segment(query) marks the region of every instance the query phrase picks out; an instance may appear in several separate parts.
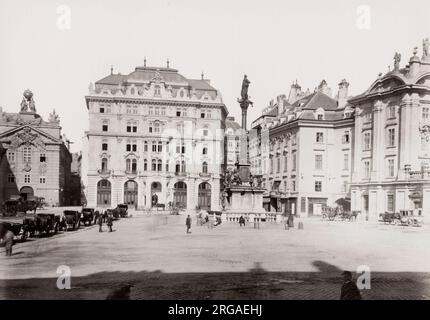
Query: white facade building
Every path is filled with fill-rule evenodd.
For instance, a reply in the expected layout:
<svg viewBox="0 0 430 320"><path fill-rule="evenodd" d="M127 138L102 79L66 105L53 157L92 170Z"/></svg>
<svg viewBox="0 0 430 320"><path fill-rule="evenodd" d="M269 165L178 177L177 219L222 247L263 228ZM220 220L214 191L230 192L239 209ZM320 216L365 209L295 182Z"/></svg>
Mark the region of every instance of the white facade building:
<svg viewBox="0 0 430 320"><path fill-rule="evenodd" d="M227 111L219 92L205 79L187 79L172 68L159 68L142 66L127 75L111 74L95 83L95 87L91 86L86 102L89 113L89 129L85 134L82 161L82 175L88 207L114 207L122 202L139 209L155 206L164 207L173 203L189 210L194 210L198 206L206 209L219 210L220 204L220 176L224 159L224 127Z"/></svg>
<svg viewBox="0 0 430 320"><path fill-rule="evenodd" d="M416 48L406 68L400 68L400 55L396 54L394 69L386 74L379 77L366 92L348 101L355 107L355 146L354 169L352 182L351 201L352 209L360 211L371 220L377 219L380 214L386 212L399 212L403 210L412 210L416 215L430 216L430 210L430 105L430 57L428 53L428 43L424 43L424 50L422 58L418 57Z"/></svg>

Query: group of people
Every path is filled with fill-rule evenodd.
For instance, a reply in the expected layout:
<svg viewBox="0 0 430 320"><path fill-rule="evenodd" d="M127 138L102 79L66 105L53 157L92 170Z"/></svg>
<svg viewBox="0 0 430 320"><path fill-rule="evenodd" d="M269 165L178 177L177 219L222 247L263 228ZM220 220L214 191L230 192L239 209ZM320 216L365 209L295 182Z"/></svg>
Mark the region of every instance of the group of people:
<svg viewBox="0 0 430 320"><path fill-rule="evenodd" d="M105 210L103 214L96 213L97 224L99 225L99 232L103 232L102 227L104 222L105 222L109 229L109 232L112 232L113 222L113 218L112 214L108 214L107 210L106 212Z"/></svg>

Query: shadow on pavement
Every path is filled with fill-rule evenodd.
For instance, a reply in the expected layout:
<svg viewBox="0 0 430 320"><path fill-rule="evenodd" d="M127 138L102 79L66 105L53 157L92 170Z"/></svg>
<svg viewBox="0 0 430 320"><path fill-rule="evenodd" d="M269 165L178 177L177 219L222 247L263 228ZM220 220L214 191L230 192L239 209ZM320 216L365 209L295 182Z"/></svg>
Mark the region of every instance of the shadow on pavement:
<svg viewBox="0 0 430 320"><path fill-rule="evenodd" d="M80 277L71 277L71 290L59 290L56 285L58 278L48 278L5 280L0 280L0 299L58 299L62 300L77 299L91 299L102 300L110 296L120 297L124 292L124 299L176 300L183 299L195 300L216 299L236 300L271 299L276 300L339 299L342 282L341 269L324 261L315 260L313 264L316 272L271 272L264 269L261 262L255 262L253 267L247 272L199 273L165 273L160 270L149 272L102 272ZM376 272L371 274L371 289L362 291L363 299L430 299L430 273L412 273L408 272L396 273ZM351 270L356 278L355 270Z"/></svg>

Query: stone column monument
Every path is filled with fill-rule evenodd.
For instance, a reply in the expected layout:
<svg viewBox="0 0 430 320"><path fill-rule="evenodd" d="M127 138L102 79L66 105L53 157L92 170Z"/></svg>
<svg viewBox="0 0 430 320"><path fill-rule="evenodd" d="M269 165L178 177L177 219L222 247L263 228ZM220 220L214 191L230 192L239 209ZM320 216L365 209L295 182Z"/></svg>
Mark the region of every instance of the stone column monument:
<svg viewBox="0 0 430 320"><path fill-rule="evenodd" d="M259 221L266 218L266 212L263 207L263 197L264 189L261 188L261 180L257 180L252 177L250 172L249 153L249 138L247 128L247 109L252 103L248 96L248 89L250 82L245 74L242 84L241 97L238 102L242 111L242 132L240 142L240 152L239 161L236 165L236 169L232 171L227 171L224 178L223 207L223 215L227 221L237 221L241 215L249 222Z"/></svg>

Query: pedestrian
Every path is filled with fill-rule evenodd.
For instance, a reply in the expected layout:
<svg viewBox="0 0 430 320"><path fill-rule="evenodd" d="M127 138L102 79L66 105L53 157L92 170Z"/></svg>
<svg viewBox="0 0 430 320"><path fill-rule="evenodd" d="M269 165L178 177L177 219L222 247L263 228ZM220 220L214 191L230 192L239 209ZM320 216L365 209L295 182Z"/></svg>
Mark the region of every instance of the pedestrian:
<svg viewBox="0 0 430 320"><path fill-rule="evenodd" d="M245 220L243 216L240 216L239 221L240 228L242 225L245 226Z"/></svg>
<svg viewBox="0 0 430 320"><path fill-rule="evenodd" d="M99 215L98 219L99 231L99 232L103 232L102 231L103 218L102 215Z"/></svg>
<svg viewBox="0 0 430 320"><path fill-rule="evenodd" d="M290 212L288 218L287 223L289 228L293 228L294 226L294 214L293 216L292 212Z"/></svg>
<svg viewBox="0 0 430 320"><path fill-rule="evenodd" d="M352 281L352 275L350 271L344 271L342 274L344 278L344 282L341 289L341 295L340 300L361 300L362 298L359 290L355 282Z"/></svg>
<svg viewBox="0 0 430 320"><path fill-rule="evenodd" d="M14 234L12 231L8 230L4 236L3 240L4 240L6 252L6 256L12 256L12 252L13 242Z"/></svg>
<svg viewBox="0 0 430 320"><path fill-rule="evenodd" d="M191 228L191 218L189 214L186 219L187 232L187 234L192 232L190 230Z"/></svg>
<svg viewBox="0 0 430 320"><path fill-rule="evenodd" d="M109 232L112 232L113 220L112 214L111 216L110 214L107 218L107 225L109 228Z"/></svg>

